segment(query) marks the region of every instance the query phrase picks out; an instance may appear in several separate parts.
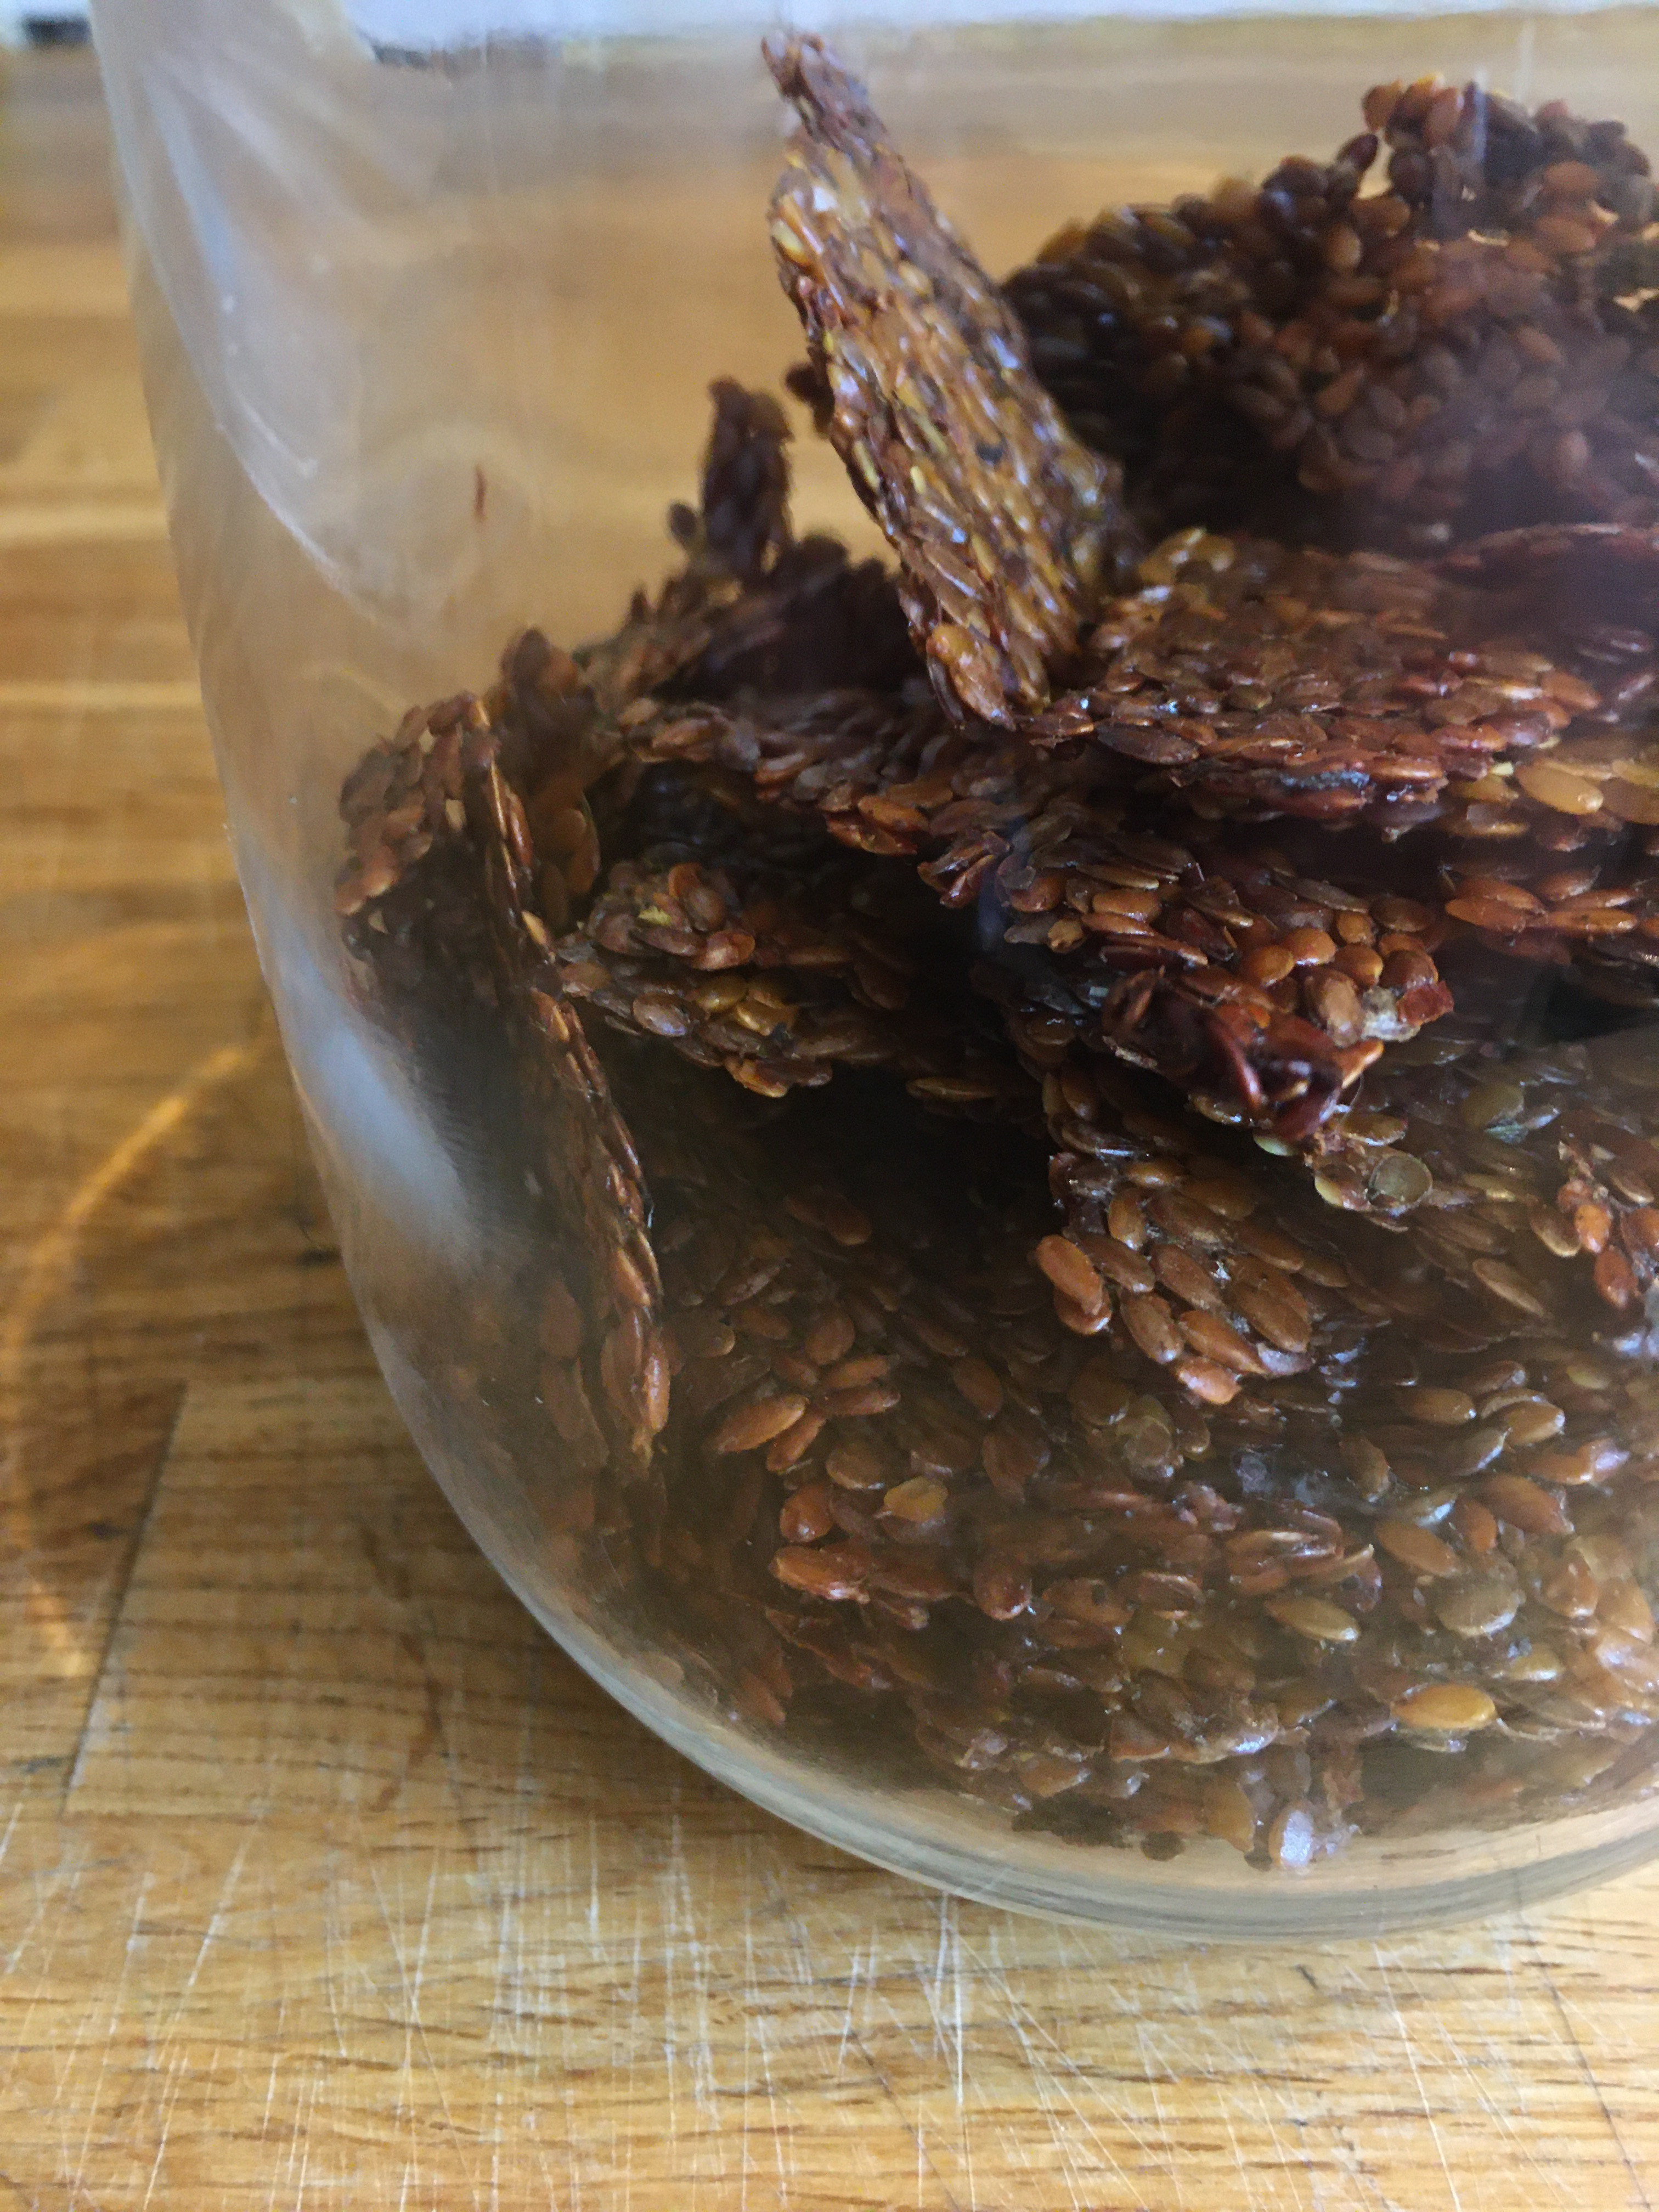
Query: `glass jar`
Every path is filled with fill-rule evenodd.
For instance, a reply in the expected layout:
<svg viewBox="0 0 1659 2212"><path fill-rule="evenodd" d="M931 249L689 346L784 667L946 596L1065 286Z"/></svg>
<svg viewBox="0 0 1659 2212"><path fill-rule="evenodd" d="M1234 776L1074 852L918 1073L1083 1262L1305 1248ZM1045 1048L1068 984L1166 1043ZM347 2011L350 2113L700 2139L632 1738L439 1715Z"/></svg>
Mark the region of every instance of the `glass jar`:
<svg viewBox="0 0 1659 2212"><path fill-rule="evenodd" d="M1163 17L939 8L770 37L741 9L588 14L550 0L98 0L158 453L244 886L358 1300L401 1412L476 1537L551 1633L627 1707L689 1756L780 1815L884 1865L997 1903L1206 1936L1331 1935L1490 1908L1626 1867L1655 1848L1659 1546L1655 976L1656 312L1647 161L1659 110L1654 12Z"/></svg>

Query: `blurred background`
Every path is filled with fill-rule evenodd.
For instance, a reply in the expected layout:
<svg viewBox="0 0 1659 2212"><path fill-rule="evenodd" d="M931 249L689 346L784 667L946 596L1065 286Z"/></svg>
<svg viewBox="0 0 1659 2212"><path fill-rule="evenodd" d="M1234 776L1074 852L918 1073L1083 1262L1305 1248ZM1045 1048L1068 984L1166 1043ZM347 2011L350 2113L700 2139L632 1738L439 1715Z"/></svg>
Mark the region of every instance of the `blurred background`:
<svg viewBox="0 0 1659 2212"><path fill-rule="evenodd" d="M90 33L86 6L74 4L74 0L64 0L64 3L46 9L0 5L0 41L9 44L58 45L78 45L86 42Z"/></svg>

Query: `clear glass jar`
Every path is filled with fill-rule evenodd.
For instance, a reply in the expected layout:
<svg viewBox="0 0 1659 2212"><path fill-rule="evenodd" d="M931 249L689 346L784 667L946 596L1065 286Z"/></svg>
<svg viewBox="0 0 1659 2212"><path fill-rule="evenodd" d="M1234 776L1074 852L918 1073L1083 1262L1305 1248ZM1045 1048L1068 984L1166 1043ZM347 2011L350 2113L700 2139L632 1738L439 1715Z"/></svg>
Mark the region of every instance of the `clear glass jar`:
<svg viewBox="0 0 1659 2212"><path fill-rule="evenodd" d="M624 1705L691 1758L776 1813L872 1860L997 1903L1207 1936L1328 1935L1496 1907L1632 1864L1657 1842L1659 1389L1651 1369L1659 1194L1651 1019L1659 756L1648 732L1659 470L1650 144L1659 117L1654 12L1198 19L908 10L795 46L737 11L580 14L561 0L97 0L158 451L244 885L359 1302L400 1409L469 1527L546 1628Z"/></svg>

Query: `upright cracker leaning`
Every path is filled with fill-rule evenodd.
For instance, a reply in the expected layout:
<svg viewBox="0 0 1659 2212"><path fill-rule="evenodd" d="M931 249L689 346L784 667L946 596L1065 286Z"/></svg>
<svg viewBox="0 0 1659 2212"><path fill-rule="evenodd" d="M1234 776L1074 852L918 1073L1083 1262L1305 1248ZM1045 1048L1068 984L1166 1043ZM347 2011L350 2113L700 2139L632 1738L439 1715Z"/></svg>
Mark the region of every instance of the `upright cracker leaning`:
<svg viewBox="0 0 1659 2212"><path fill-rule="evenodd" d="M924 187L891 148L860 87L813 38L773 41L767 58L803 124L772 204L771 227L783 279L803 319L813 362L828 397L828 432L901 561L901 589L914 634L946 705L1001 725L1042 707L1115 564L1136 542L1118 500L1116 469L1079 443L1030 373L1023 333L993 283L937 211Z"/></svg>

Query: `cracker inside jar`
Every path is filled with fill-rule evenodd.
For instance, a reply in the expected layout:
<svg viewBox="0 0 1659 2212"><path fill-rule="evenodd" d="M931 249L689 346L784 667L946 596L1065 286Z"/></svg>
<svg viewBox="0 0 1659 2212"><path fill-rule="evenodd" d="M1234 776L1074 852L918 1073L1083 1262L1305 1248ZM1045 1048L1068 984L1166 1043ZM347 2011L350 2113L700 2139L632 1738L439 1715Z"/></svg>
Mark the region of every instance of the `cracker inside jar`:
<svg viewBox="0 0 1659 2212"><path fill-rule="evenodd" d="M1659 955L1659 527L1645 352L1655 246L1646 160L1617 127L1424 80L1364 94L1364 130L1334 158L1066 229L1000 287L891 144L866 93L817 40L768 46L799 128L765 222L810 357L792 379L889 541L885 565L793 527L785 401L720 381L698 501L672 511L678 565L604 639L568 649L520 635L493 685L411 713L347 779L337 908L366 1000L419 1057L460 1024L504 1063L547 1243L582 1253L539 1285L535 1404L589 1486L559 1541L602 1545L684 1678L744 1727L842 1746L1086 1844L1238 1851L1266 1875L1292 1876L1363 1836L1537 1820L1641 1795L1659 1746L1652 1585L1659 1568L1659 1063L1650 1028Z"/></svg>

